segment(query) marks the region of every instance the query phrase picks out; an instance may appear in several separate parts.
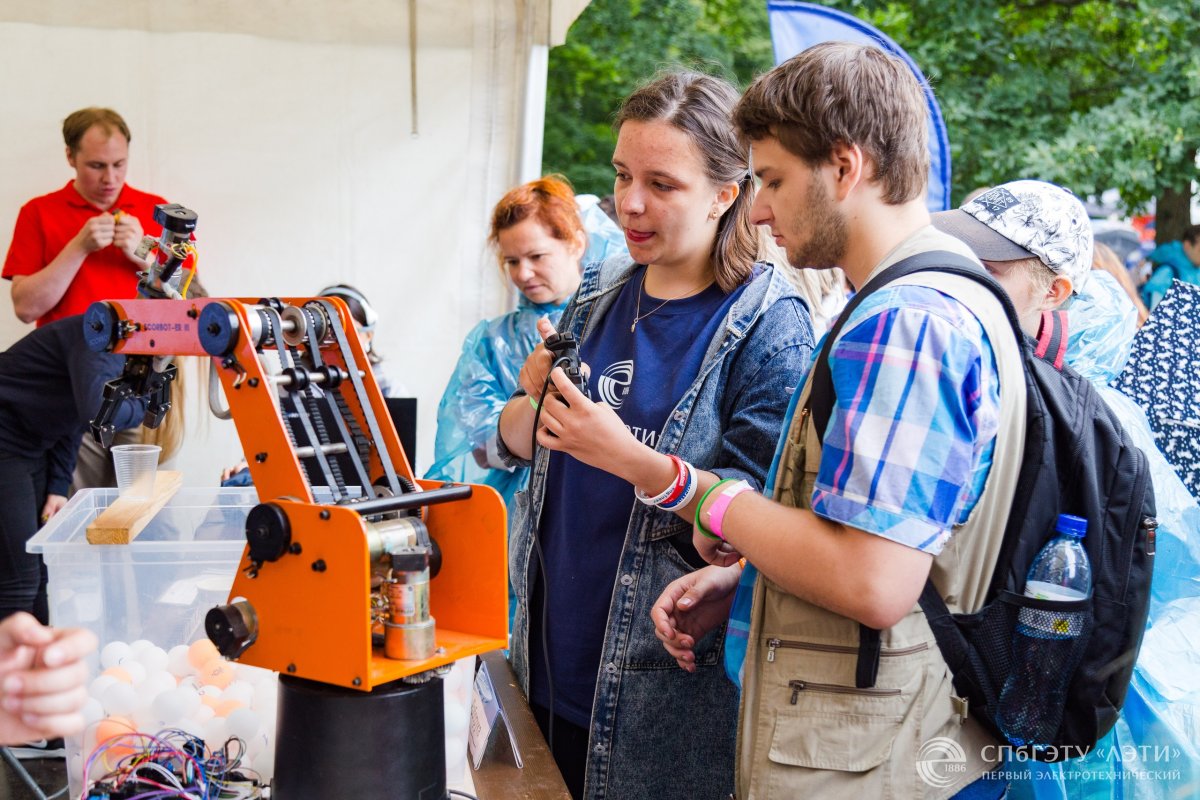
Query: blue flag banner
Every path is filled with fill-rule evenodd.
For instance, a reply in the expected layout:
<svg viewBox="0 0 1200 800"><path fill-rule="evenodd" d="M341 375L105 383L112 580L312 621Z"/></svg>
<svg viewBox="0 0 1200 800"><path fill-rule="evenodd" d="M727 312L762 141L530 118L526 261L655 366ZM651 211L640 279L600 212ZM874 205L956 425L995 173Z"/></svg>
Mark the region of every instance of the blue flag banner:
<svg viewBox="0 0 1200 800"><path fill-rule="evenodd" d="M908 65L923 87L927 99L930 155L931 159L927 199L930 212L950 209L951 159L945 123L938 104L921 70L902 48L886 35L867 23L843 12L809 3L786 0L768 0L767 4L776 64L780 63L809 47L825 41L846 41L876 46L900 58Z"/></svg>

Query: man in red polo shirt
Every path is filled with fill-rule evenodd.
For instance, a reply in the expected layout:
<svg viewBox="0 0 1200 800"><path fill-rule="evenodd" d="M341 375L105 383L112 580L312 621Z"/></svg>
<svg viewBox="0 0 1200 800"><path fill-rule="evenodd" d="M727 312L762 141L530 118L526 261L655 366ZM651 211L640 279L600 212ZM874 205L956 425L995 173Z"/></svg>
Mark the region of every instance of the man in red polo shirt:
<svg viewBox="0 0 1200 800"><path fill-rule="evenodd" d="M134 297L139 272L149 263L134 254L145 233L157 238L162 230L153 220L153 206L166 202L162 197L138 191L125 183L130 133L125 121L114 110L91 107L74 112L63 121L67 161L75 171L75 178L60 190L29 200L19 213L2 275L12 281L12 297L15 313L24 322L36 321L39 326L66 316L83 313L95 300Z"/></svg>

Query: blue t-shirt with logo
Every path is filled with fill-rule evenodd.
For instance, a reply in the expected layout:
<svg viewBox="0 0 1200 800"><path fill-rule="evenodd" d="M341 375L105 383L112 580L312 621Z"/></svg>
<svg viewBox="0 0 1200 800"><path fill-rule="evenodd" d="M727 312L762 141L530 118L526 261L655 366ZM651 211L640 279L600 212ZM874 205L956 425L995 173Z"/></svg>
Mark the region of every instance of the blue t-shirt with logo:
<svg viewBox="0 0 1200 800"><path fill-rule="evenodd" d="M635 498L633 486L622 479L556 451L550 455L539 536L546 564L542 592L547 601L546 632L553 678L554 712L575 725L588 728L614 584ZM643 292L645 267L635 270L604 317L581 346L581 359L590 366L589 389L592 400L607 402L637 439L653 449L671 411L696 379L708 347L742 288L726 296L715 284L692 297L666 302ZM531 695L536 705L550 707L541 637L530 636ZM534 627L540 626L542 608L530 608ZM640 320L631 332L640 297Z"/></svg>

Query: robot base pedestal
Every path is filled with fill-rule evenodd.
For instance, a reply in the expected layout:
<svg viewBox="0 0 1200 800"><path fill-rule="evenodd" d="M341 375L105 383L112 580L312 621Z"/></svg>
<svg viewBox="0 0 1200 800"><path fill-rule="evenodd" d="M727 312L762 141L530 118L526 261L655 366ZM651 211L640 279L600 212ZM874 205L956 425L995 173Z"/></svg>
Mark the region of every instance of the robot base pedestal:
<svg viewBox="0 0 1200 800"><path fill-rule="evenodd" d="M447 800L446 789L443 691L440 677L414 686L398 680L367 693L280 675L275 771L272 796L278 800L328 800L341 797L359 800Z"/></svg>

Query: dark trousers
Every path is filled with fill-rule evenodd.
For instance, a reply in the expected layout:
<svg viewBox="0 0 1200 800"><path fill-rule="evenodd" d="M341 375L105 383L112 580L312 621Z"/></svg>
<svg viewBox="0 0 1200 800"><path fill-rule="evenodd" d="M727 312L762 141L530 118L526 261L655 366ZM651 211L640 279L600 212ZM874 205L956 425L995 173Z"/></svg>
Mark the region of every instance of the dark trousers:
<svg viewBox="0 0 1200 800"><path fill-rule="evenodd" d="M0 483L5 497L0 503L0 620L20 610L32 613L44 624L48 623L47 580L46 568L40 556L25 552L26 543L40 527L40 516L46 500L46 473L44 457L31 458L0 452Z"/></svg>
<svg viewBox="0 0 1200 800"><path fill-rule="evenodd" d="M589 732L559 716L554 714L553 742L550 742L552 754L573 799L580 800L583 796L585 782L589 737ZM549 726L550 712L539 705L531 705L531 709L543 736L549 740Z"/></svg>
<svg viewBox="0 0 1200 800"><path fill-rule="evenodd" d="M589 740L589 731L554 713L552 737L549 724L552 712L533 699L531 694L530 707L543 737L547 740L551 753L573 799L580 800L584 793ZM530 599L529 629L530 653L530 682L532 686L534 672L545 672L547 666L543 660L541 641L544 585L538 573L533 582L532 595Z"/></svg>

